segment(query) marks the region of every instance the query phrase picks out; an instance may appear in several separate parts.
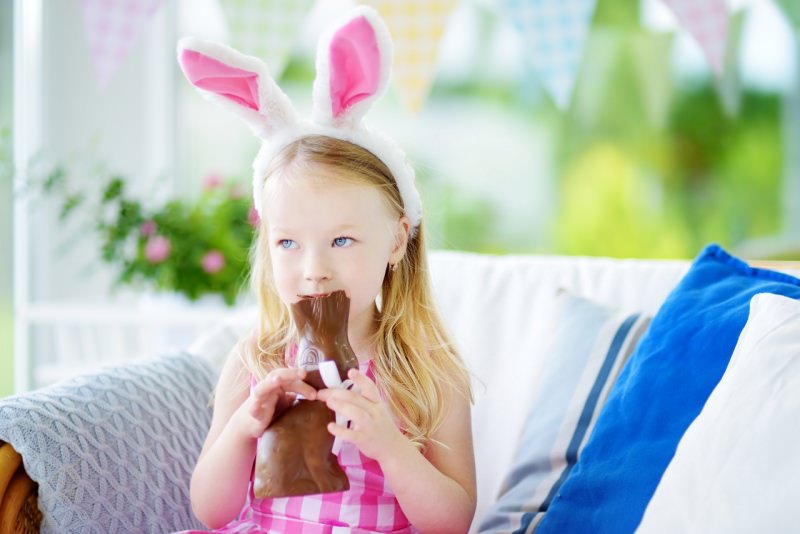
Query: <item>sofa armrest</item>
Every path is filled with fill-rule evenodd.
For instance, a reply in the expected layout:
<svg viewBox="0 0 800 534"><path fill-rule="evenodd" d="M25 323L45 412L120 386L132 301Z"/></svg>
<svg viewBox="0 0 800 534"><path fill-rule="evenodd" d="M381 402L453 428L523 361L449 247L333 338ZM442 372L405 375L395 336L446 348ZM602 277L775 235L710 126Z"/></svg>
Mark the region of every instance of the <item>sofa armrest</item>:
<svg viewBox="0 0 800 534"><path fill-rule="evenodd" d="M26 473L22 464L22 458L14 449L11 444L0 442L0 534L25 533L39 532L42 516L38 508L37 498L38 486Z"/></svg>

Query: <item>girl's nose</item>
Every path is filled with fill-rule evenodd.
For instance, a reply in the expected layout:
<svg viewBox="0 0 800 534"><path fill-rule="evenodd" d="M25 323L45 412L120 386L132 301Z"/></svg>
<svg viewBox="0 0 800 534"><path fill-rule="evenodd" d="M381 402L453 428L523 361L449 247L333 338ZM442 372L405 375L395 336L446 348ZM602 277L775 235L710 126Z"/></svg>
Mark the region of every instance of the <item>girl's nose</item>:
<svg viewBox="0 0 800 534"><path fill-rule="evenodd" d="M309 281L316 282L330 280L331 276L331 270L329 264L322 254L310 253L307 256L304 268L304 278Z"/></svg>

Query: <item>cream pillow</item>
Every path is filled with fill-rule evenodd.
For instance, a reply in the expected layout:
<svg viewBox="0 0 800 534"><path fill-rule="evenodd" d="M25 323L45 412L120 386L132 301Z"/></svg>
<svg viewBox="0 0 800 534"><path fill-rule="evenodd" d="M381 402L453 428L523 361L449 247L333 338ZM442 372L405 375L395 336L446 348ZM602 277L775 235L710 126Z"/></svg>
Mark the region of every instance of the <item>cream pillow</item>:
<svg viewBox="0 0 800 534"><path fill-rule="evenodd" d="M796 532L798 527L795 510L800 489L800 424L800 302L783 296L761 292L751 299L749 319L740 336L726 372L700 413L685 433L646 510L637 533L717 533Z"/></svg>

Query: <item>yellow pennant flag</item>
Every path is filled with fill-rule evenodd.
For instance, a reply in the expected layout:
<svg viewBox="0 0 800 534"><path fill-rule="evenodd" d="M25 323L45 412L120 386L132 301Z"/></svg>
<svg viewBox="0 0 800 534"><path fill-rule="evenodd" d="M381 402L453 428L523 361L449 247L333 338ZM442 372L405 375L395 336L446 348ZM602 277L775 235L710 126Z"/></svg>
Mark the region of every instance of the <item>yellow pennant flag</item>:
<svg viewBox="0 0 800 534"><path fill-rule="evenodd" d="M458 4L458 0L361 0L360 3L370 5L378 11L387 23L393 39L394 49L393 70L392 79L399 96L406 108L413 112L419 111L428 93L435 74L439 46L448 18Z"/></svg>

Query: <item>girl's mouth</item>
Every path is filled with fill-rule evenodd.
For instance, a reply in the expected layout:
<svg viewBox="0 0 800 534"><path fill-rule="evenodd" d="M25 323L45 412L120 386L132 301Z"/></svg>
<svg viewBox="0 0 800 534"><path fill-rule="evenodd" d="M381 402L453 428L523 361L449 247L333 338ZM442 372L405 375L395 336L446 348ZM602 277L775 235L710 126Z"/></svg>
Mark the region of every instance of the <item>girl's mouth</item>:
<svg viewBox="0 0 800 534"><path fill-rule="evenodd" d="M302 299L324 298L330 295L330 293L316 293L314 294L298 294L298 297Z"/></svg>

